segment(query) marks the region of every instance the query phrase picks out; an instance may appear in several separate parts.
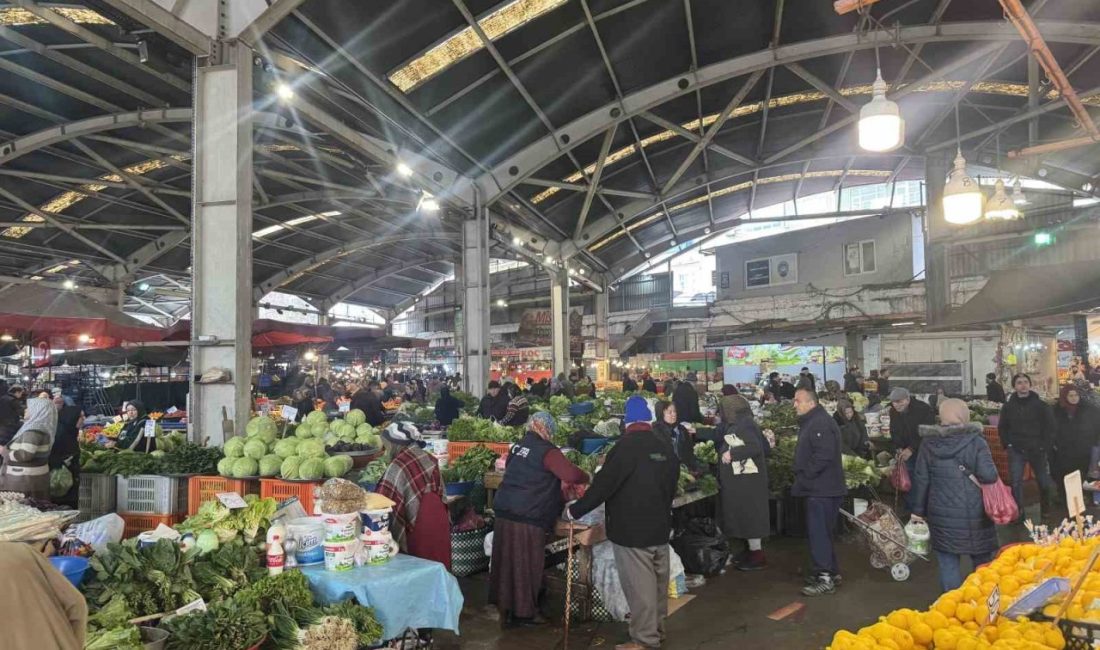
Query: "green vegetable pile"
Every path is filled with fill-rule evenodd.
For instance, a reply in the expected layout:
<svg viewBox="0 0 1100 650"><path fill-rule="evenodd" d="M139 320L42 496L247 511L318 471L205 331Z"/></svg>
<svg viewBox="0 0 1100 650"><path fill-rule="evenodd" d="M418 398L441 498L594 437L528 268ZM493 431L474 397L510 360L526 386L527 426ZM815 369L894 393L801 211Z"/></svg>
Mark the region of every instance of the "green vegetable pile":
<svg viewBox="0 0 1100 650"><path fill-rule="evenodd" d="M579 451L571 449L563 452L566 458L575 465L586 472L591 476L595 471L599 464L601 453L587 454L583 454Z"/></svg>
<svg viewBox="0 0 1100 650"><path fill-rule="evenodd" d="M696 481L695 477L690 472L687 467L681 464L679 468L679 474L676 493L678 496L684 494L690 486L692 486Z"/></svg>
<svg viewBox="0 0 1100 650"><path fill-rule="evenodd" d="M167 650L244 650L258 644L268 632L268 626L266 616L257 609L239 604L231 599L208 605L206 612L196 612L172 618L161 626L170 633L166 644Z"/></svg>
<svg viewBox="0 0 1100 650"><path fill-rule="evenodd" d="M514 442L520 439L524 433L524 427L507 427L485 419L470 416L462 415L449 425L447 431L447 437L449 441L458 442Z"/></svg>
<svg viewBox="0 0 1100 650"><path fill-rule="evenodd" d="M794 455L797 442L797 436L789 435L777 436L776 445L768 459L768 475L770 492L774 495L782 497L793 484L794 478Z"/></svg>
<svg viewBox="0 0 1100 650"><path fill-rule="evenodd" d="M544 409L556 418L569 414L569 406L573 403L568 397L561 395L555 395L550 398L546 404Z"/></svg>
<svg viewBox="0 0 1100 650"><path fill-rule="evenodd" d="M718 493L718 482L716 477L709 474L707 474L702 476L698 479L697 484L701 493L707 496Z"/></svg>
<svg viewBox="0 0 1100 650"><path fill-rule="evenodd" d="M381 458L371 461L360 474L359 483L379 483L389 465L387 460Z"/></svg>
<svg viewBox="0 0 1100 650"><path fill-rule="evenodd" d="M769 406L766 411L766 415L762 418L760 423L761 429L772 429L775 433L797 430L798 426L797 416L792 403L782 403Z"/></svg>
<svg viewBox="0 0 1100 650"><path fill-rule="evenodd" d="M486 447L480 445L471 449L455 460L442 472L444 481L449 483L469 481L478 481L493 467L498 455Z"/></svg>
<svg viewBox="0 0 1100 650"><path fill-rule="evenodd" d="M694 456L701 462L709 464L717 464L719 460L718 454L715 445L713 441L707 441L694 444Z"/></svg>
<svg viewBox="0 0 1100 650"><path fill-rule="evenodd" d="M336 431L334 441L360 440L355 422L366 416L356 409L347 414L351 421L339 420L329 424L323 411L314 411L309 413L290 438L278 438L279 428L274 420L266 416L253 417L246 426L246 437L235 437L227 440L223 448L225 456L217 465L217 474L233 478L272 477L294 480L316 480L341 477L352 469L354 462L350 456L343 455L327 456L325 446L326 431L331 427ZM372 428L364 422L357 427L365 427L362 440L373 441L375 436Z"/></svg>
<svg viewBox="0 0 1100 650"><path fill-rule="evenodd" d="M216 473L217 464L223 457L221 448L215 447L206 447L188 442L183 442L177 448L165 454L161 459L160 474L190 474L211 475Z"/></svg>
<svg viewBox="0 0 1100 650"><path fill-rule="evenodd" d="M842 461L845 477L846 486L851 489L863 486L872 486L878 483L881 478L875 469L873 463L857 456L843 455Z"/></svg>
<svg viewBox="0 0 1100 650"><path fill-rule="evenodd" d="M272 498L261 499L254 495L247 495L243 498L249 505L245 508L231 510L216 500L210 500L202 503L197 512L175 527L179 532L193 532L199 535L205 530L213 530L220 544L225 544L237 539L238 535L242 536L245 542L251 543L256 539L261 529L266 529L277 509L277 501Z"/></svg>
<svg viewBox="0 0 1100 650"><path fill-rule="evenodd" d="M128 621L134 617L122 595L114 595L107 604L89 617L87 627L84 650L143 650L139 629Z"/></svg>
<svg viewBox="0 0 1100 650"><path fill-rule="evenodd" d="M462 410L466 413L471 415L476 413L480 405L480 400L475 396L469 393L462 391L452 391L452 396L462 401L464 405Z"/></svg>
<svg viewBox="0 0 1100 650"><path fill-rule="evenodd" d="M184 474L215 474L218 462L222 459L222 450L216 447L207 447L183 441L172 445L170 450L160 449L149 454L137 451L102 448L95 445L81 444L81 468L84 473L95 473L128 476L143 474L163 475Z"/></svg>

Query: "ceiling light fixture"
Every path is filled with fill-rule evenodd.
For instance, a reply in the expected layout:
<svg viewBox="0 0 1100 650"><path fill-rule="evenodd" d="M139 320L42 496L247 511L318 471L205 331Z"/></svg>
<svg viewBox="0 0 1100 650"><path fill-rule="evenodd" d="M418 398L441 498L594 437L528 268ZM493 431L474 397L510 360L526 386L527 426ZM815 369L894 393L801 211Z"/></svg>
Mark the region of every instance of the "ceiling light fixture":
<svg viewBox="0 0 1100 650"><path fill-rule="evenodd" d="M293 99L295 95L294 90L287 83L279 82L275 88L275 93L280 101L289 101Z"/></svg>
<svg viewBox="0 0 1100 650"><path fill-rule="evenodd" d="M1018 177L1013 185L1013 191L1011 197L1014 204L1018 206L1026 205L1028 201L1022 189L1022 182Z"/></svg>
<svg viewBox="0 0 1100 650"><path fill-rule="evenodd" d="M81 343L88 343L91 337L87 334L80 334L78 337L78 341Z"/></svg>
<svg viewBox="0 0 1100 650"><path fill-rule="evenodd" d="M418 210L422 210L430 212L438 211L440 206L437 200L428 192L423 192L418 205Z"/></svg>
<svg viewBox="0 0 1100 650"><path fill-rule="evenodd" d="M4 335L0 335L0 341L7 342L9 342L13 340L13 339L12 335L8 334L2 334Z"/></svg>
<svg viewBox="0 0 1100 650"><path fill-rule="evenodd" d="M1003 180L998 179L995 184L993 195L987 203L985 211L985 218L991 220L1013 220L1021 218L1021 213L1019 209L1006 193Z"/></svg>
<svg viewBox="0 0 1100 650"><path fill-rule="evenodd" d="M76 284L73 280L67 279L63 283L63 287L68 290L72 290L76 288Z"/></svg>
<svg viewBox="0 0 1100 650"><path fill-rule="evenodd" d="M867 151L880 153L893 151L904 143L905 123L901 116L898 104L886 97L887 86L882 76L877 43L877 31L876 29L874 48L876 63L876 77L872 85L872 100L860 109L857 129L860 148ZM869 8L867 14L869 18Z"/></svg>
<svg viewBox="0 0 1100 650"><path fill-rule="evenodd" d="M413 169L405 163L399 161L396 165L396 170L399 175L403 177L411 177L413 173Z"/></svg>
<svg viewBox="0 0 1100 650"><path fill-rule="evenodd" d="M957 141L957 154L954 160L954 166L948 177L943 193L942 203L944 218L947 223L958 225L965 225L973 223L982 218L984 197L977 183L966 173L966 161L961 152L961 133L959 125L959 117L958 104L955 104L955 114Z"/></svg>

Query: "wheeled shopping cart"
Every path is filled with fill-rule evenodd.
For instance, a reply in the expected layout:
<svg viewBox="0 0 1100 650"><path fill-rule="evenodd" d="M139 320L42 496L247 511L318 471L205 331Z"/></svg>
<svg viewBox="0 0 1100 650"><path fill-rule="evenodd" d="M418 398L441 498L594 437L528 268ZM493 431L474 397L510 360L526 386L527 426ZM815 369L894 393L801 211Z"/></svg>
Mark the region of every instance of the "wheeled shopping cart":
<svg viewBox="0 0 1100 650"><path fill-rule="evenodd" d="M861 531L870 551L870 564L877 569L884 569L889 567L891 576L897 581L906 581L910 575L910 565L918 558L929 562L929 557L910 551L908 537L900 520L893 510L882 501L869 501L867 510L856 516L842 509L841 514L855 525Z"/></svg>

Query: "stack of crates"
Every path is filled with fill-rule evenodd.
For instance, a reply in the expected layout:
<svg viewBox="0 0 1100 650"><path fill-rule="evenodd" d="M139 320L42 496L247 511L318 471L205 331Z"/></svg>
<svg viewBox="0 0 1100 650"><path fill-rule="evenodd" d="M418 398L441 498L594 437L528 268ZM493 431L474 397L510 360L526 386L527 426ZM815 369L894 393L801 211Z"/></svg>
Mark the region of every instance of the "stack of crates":
<svg viewBox="0 0 1100 650"><path fill-rule="evenodd" d="M267 478L260 478L260 493L261 498L273 498L280 504L295 496L307 514L313 514L314 498L314 491L320 487L322 481L311 482L303 481L289 481Z"/></svg>
<svg viewBox="0 0 1100 650"><path fill-rule="evenodd" d="M197 513L202 503L216 499L216 494L234 492L243 497L249 494L260 494L260 483L254 479L234 479L218 476L193 476L188 479L186 515L193 515Z"/></svg>
<svg viewBox="0 0 1100 650"><path fill-rule="evenodd" d="M187 509L187 482L177 477L170 477L150 475L137 475L127 477L117 476L117 511L125 523L124 537L129 538L142 532L155 529L160 523L171 526L181 521Z"/></svg>
<svg viewBox="0 0 1100 650"><path fill-rule="evenodd" d="M110 513L116 512L117 484L115 476L106 474L90 473L81 473L80 480L78 502L78 509L80 513L74 522L79 523L89 521Z"/></svg>
<svg viewBox="0 0 1100 650"><path fill-rule="evenodd" d="M1003 448L1000 441L998 427L988 425L983 427L983 436L986 440L988 444L1000 478L1007 485L1011 485L1011 475L1009 469L1008 451ZM1034 472L1029 464L1025 470L1024 479L1027 480L1034 478Z"/></svg>

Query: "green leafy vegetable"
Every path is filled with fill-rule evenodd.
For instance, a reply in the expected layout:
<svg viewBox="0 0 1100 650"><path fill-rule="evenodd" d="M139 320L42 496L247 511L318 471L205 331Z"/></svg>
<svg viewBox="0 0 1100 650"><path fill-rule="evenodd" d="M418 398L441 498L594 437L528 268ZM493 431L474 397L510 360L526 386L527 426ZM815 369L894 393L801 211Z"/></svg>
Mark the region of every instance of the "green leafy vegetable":
<svg viewBox="0 0 1100 650"><path fill-rule="evenodd" d="M701 462L709 464L717 464L719 460L718 454L715 445L713 441L707 441L694 444L694 455Z"/></svg>

